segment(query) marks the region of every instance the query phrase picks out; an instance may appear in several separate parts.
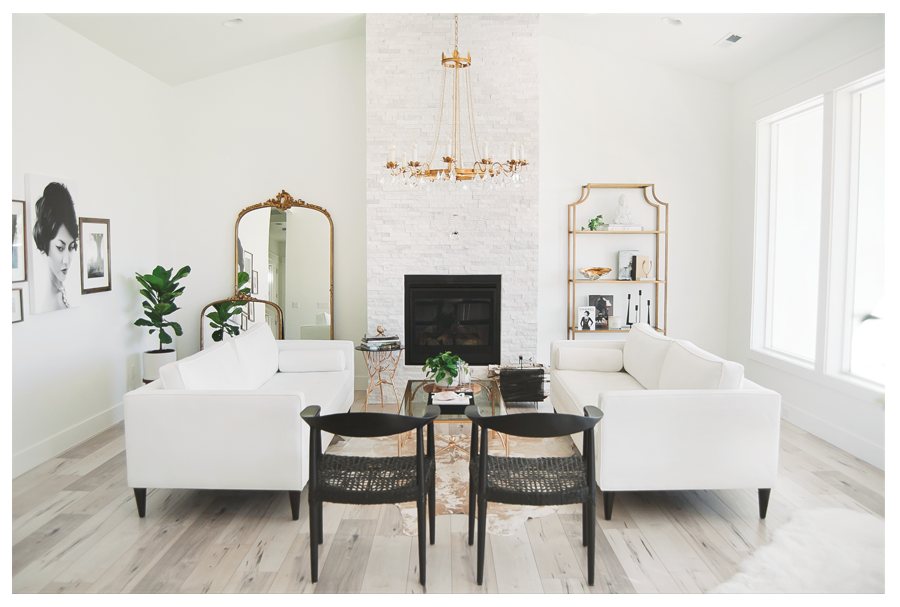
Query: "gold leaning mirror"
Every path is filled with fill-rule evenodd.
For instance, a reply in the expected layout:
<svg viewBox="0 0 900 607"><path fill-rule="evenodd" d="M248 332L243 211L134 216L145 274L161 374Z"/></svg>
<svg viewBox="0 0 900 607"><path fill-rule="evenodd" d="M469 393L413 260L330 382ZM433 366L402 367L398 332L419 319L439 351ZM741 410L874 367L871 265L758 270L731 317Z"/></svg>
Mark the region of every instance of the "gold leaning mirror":
<svg viewBox="0 0 900 607"><path fill-rule="evenodd" d="M282 316L282 339L333 339L333 223L328 211L321 207L305 203L282 190L275 198L247 207L240 212L235 225L235 291L238 291L237 276L240 271L247 272L250 276L251 297L270 302L280 309Z"/></svg>

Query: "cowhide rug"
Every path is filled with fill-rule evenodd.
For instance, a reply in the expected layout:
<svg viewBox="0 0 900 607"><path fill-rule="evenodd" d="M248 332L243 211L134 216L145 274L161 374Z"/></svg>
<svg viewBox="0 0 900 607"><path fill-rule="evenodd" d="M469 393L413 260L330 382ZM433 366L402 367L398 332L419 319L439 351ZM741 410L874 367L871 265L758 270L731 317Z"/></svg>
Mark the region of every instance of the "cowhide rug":
<svg viewBox="0 0 900 607"><path fill-rule="evenodd" d="M436 424L436 450L438 454L436 464L436 515L468 514L468 454L454 448L440 452L445 443L440 437L451 432L463 433L467 438L471 426L460 424ZM556 506L522 506L488 502L487 531L494 535L512 535L527 519L545 516L558 511ZM510 437L510 456L530 457L549 456L568 456L579 453L569 437L542 439ZM328 453L338 455L349 455L375 457L397 455L397 437L379 438L362 438L340 439L328 447ZM417 511L415 502L400 503L404 535L417 536ZM490 439L489 452L495 455L506 455L498 435ZM414 437L404 442L402 455L415 455L415 441ZM468 451L468 438L463 445Z"/></svg>
<svg viewBox="0 0 900 607"><path fill-rule="evenodd" d="M755 553L742 562L737 573L728 581L714 589L712 593L885 593L885 521L869 514L839 508L820 508L795 510L786 523L773 532L773 542L757 549Z"/></svg>

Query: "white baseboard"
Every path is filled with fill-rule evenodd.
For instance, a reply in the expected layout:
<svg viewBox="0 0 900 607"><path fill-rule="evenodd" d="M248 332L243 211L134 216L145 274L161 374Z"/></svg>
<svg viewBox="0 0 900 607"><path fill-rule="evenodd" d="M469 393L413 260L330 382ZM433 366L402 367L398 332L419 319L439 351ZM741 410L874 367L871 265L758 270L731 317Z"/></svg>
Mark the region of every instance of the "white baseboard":
<svg viewBox="0 0 900 607"><path fill-rule="evenodd" d="M782 401L782 418L789 422L880 469L885 471L885 449L828 422L804 410Z"/></svg>
<svg viewBox="0 0 900 607"><path fill-rule="evenodd" d="M12 455L12 477L16 477L107 429L111 426L123 420L124 416L123 402L113 407L17 453Z"/></svg>

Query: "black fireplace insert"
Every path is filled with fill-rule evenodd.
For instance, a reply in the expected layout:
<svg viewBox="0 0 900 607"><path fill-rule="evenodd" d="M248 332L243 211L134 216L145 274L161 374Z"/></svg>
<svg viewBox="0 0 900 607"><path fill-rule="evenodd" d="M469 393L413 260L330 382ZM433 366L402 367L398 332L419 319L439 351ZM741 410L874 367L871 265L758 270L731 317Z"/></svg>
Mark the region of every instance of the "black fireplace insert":
<svg viewBox="0 0 900 607"><path fill-rule="evenodd" d="M500 364L500 345L501 275L405 275L405 360L407 365L423 365L427 359L448 350L459 356L470 365Z"/></svg>

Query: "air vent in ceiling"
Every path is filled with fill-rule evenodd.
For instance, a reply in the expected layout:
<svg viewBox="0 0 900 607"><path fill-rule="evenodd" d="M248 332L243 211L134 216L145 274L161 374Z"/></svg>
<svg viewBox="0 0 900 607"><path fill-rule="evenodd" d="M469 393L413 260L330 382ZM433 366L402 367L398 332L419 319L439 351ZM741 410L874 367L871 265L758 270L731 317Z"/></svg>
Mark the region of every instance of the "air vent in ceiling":
<svg viewBox="0 0 900 607"><path fill-rule="evenodd" d="M729 33L723 38L716 42L714 46L721 48L728 48L732 47L735 43L742 39L742 36L733 33Z"/></svg>

